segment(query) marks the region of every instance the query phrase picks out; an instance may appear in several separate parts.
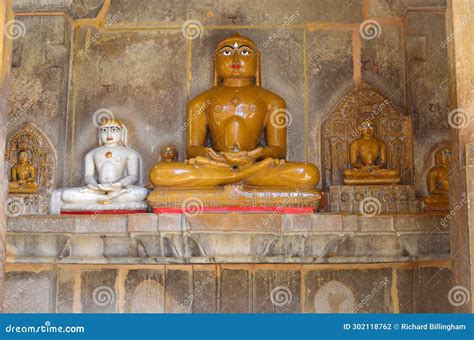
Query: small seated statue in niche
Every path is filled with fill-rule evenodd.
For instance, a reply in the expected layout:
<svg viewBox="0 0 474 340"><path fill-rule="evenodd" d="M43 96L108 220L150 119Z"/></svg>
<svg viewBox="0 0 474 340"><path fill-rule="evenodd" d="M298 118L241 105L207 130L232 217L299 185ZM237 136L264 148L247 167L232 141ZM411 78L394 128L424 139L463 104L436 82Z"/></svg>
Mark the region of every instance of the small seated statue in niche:
<svg viewBox="0 0 474 340"><path fill-rule="evenodd" d="M428 174L427 179L428 195L424 197L425 210L448 210L449 208L448 194L449 184L449 167L452 156L452 151L450 147L443 147L435 153L435 166L431 168Z"/></svg>
<svg viewBox="0 0 474 340"><path fill-rule="evenodd" d="M9 193L38 193L38 186L36 182L36 171L35 167L31 164L30 159L30 155L27 150L23 150L18 153L18 159L17 164L14 165L11 170L11 179L9 185Z"/></svg>
<svg viewBox="0 0 474 340"><path fill-rule="evenodd" d="M364 120L360 126L361 132L361 137L350 144L349 153L352 169L345 169L343 173L344 177L344 184L359 185L388 184L395 184L400 182L400 173L398 169L386 169L387 157L387 148L385 143L376 137L376 124L370 120Z"/></svg>
<svg viewBox="0 0 474 340"><path fill-rule="evenodd" d="M127 128L120 120L107 120L99 127L99 146L88 153L85 157L85 181L86 187L64 189L61 194L61 212L68 211L133 210L146 211L147 206L145 200L148 193L147 189L135 185L140 179L140 155L127 145Z"/></svg>

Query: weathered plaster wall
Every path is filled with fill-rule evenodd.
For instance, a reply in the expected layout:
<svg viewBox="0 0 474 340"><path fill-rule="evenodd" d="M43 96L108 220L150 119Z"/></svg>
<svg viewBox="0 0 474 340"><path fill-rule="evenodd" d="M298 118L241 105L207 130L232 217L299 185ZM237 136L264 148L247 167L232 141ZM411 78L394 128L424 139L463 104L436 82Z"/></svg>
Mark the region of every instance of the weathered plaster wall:
<svg viewBox="0 0 474 340"><path fill-rule="evenodd" d="M166 143L175 143L179 148L181 159L184 155L184 119L186 101L212 85L212 53L217 42L235 31L253 38L263 53L263 85L286 99L293 122L289 128L289 160L310 161L320 166L320 123L346 91L362 80L368 81L383 92L405 114L414 116L415 161L438 140L449 139L446 116L448 106L446 49L439 46L445 38L444 19L445 1L390 1L378 0L324 1L300 0L258 1L142 1L112 0L103 28L83 24L76 27L72 40L72 54L69 49L70 23L67 16L23 16L18 18L26 24L27 34L15 42L14 84L10 102L10 115L17 115L31 102L27 113L16 119L9 132L15 131L25 119L29 119L45 130L58 148L59 159L64 161L58 175L58 185L78 185L82 183L83 155L97 144L92 115L99 109L111 110L115 116L124 120L129 125L131 145L140 152L144 161L144 174L157 159L159 148ZM183 36L181 25L188 20L197 20L201 25L196 39L189 41ZM360 33L361 23L367 20L376 20L376 39L365 39ZM417 191L421 194L425 192L425 174L417 162L415 167ZM25 12L31 4L20 1L17 7Z"/></svg>
<svg viewBox="0 0 474 340"><path fill-rule="evenodd" d="M162 312L173 313L302 313L377 313L452 312L453 308L448 302L448 292L451 286L449 264L445 262L418 262L416 266L395 264L365 265L308 265L304 266L292 264L228 265L124 265L42 265L26 264L9 266L7 276L5 310L12 313L34 312L39 313L109 313L113 312L142 313Z"/></svg>

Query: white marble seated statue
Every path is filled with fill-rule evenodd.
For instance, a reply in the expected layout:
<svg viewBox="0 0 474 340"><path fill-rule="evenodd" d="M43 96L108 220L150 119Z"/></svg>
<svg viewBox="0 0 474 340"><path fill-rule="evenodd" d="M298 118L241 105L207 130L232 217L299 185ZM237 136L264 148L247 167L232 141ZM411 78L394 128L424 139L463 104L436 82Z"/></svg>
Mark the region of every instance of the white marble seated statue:
<svg viewBox="0 0 474 340"><path fill-rule="evenodd" d="M103 211L146 211L147 207L145 200L148 194L148 190L135 184L140 183L141 161L139 154L127 145L127 130L124 124L118 120L107 120L100 125L99 132L99 146L88 153L85 157L85 187L81 187L55 190L51 204L51 213L56 214L61 212L88 211L95 213Z"/></svg>

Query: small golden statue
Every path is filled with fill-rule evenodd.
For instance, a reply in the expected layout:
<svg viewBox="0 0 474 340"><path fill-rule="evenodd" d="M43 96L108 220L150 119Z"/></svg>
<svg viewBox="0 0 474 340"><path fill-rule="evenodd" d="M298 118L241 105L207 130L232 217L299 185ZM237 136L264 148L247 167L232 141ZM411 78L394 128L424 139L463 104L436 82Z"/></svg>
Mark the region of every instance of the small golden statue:
<svg viewBox="0 0 474 340"><path fill-rule="evenodd" d="M9 184L9 193L22 193L29 194L38 192L38 186L36 182L36 171L35 167L31 163L31 158L28 150L23 148L18 154L17 158L17 162L11 169L11 178Z"/></svg>
<svg viewBox="0 0 474 340"><path fill-rule="evenodd" d="M176 160L177 156L177 151L175 146L173 145L166 145L162 147L160 151L161 159L162 161L171 162Z"/></svg>
<svg viewBox="0 0 474 340"><path fill-rule="evenodd" d="M435 152L435 166L431 168L428 174L427 179L428 195L424 197L425 210L448 210L449 208L448 194L449 184L449 166L452 155L452 151L450 147L444 147Z"/></svg>
<svg viewBox="0 0 474 340"><path fill-rule="evenodd" d="M270 205L279 203L297 189L304 189L306 199L316 206L321 196L315 187L319 180L319 171L313 164L288 162L284 160L287 149L287 120L286 103L281 97L261 87L260 73L261 55L253 41L236 33L231 37L220 42L215 50L214 59L214 87L202 93L190 101L187 106L186 154L188 159L184 163L176 162L160 162L151 169L149 177L155 189L147 198L153 207L180 203L176 202L166 202L163 197L170 197L169 188L216 188L207 192L212 199L211 205ZM241 185L237 193L231 189L219 191L218 186L222 189L228 185ZM192 196L195 191L184 192L180 190L180 197ZM266 136L264 145L259 145L262 135ZM205 144L209 136L210 145ZM195 190L201 194L203 190Z"/></svg>
<svg viewBox="0 0 474 340"><path fill-rule="evenodd" d="M344 184L357 185L370 185L395 184L400 182L400 173L398 169L386 169L387 157L387 148L385 143L376 137L376 124L371 120L366 119L360 124L361 137L350 144L349 155L351 165L353 169L345 169L343 173L344 175Z"/></svg>

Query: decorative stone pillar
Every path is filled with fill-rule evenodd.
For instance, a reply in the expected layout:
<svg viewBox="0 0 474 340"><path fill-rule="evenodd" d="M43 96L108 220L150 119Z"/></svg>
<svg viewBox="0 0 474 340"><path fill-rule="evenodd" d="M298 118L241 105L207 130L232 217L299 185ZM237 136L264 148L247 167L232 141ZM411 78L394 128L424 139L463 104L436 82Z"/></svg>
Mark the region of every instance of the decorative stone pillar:
<svg viewBox="0 0 474 340"><path fill-rule="evenodd" d="M474 228L474 145L474 94L474 57L474 2L470 0L450 0L448 8L446 44L450 61L450 101L451 111L447 117L452 128L452 139L454 156L460 161L452 163L453 174L450 179L450 208L449 223L451 230L451 251L454 280L454 286L461 286L453 289L464 291L467 302L456 308L457 312L473 312L474 274L473 260L474 256L473 238Z"/></svg>
<svg viewBox="0 0 474 340"><path fill-rule="evenodd" d="M7 102L10 65L11 63L12 41L5 32L8 27L7 23L14 19L14 14L12 8L12 0L0 1L0 129L3 129L0 132L0 161L2 165L0 173L0 312L3 311L5 261L5 251L6 221L5 208L6 190L8 187L7 179L3 170L5 147L6 130L4 129L8 118Z"/></svg>

